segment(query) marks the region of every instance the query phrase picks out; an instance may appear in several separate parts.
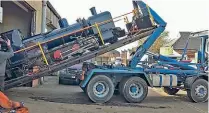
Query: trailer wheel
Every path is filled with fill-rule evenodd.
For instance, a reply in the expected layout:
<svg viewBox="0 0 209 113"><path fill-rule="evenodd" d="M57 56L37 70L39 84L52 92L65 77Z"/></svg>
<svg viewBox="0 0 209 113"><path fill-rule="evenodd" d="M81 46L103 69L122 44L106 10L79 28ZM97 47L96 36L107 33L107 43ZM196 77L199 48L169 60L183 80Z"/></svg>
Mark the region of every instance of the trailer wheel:
<svg viewBox="0 0 209 113"><path fill-rule="evenodd" d="M108 77L104 75L97 75L91 79L88 84L87 89L87 94L90 99L91 100L96 103L104 103L110 100L114 93L114 85L111 79Z"/></svg>
<svg viewBox="0 0 209 113"><path fill-rule="evenodd" d="M180 90L176 88L164 87L163 89L165 93L166 93L170 95L174 95Z"/></svg>
<svg viewBox="0 0 209 113"><path fill-rule="evenodd" d="M126 100L127 101L131 103L139 103L143 101L147 96L148 92L148 86L145 80L139 77L133 77L129 78L125 83L124 86L123 95Z"/></svg>
<svg viewBox="0 0 209 113"><path fill-rule="evenodd" d="M187 95L189 99L193 102L195 101L193 100L191 94L191 90L187 90Z"/></svg>
<svg viewBox="0 0 209 113"><path fill-rule="evenodd" d="M189 94L187 94L189 98L193 101L197 103L200 102L204 102L208 100L208 82L206 80L202 79L197 79L192 85L190 90L186 92Z"/></svg>
<svg viewBox="0 0 209 113"><path fill-rule="evenodd" d="M128 77L124 77L124 79L123 77L119 84L119 91L120 95L124 96L123 95L124 91L123 93L124 90L124 86L127 81L129 78Z"/></svg>

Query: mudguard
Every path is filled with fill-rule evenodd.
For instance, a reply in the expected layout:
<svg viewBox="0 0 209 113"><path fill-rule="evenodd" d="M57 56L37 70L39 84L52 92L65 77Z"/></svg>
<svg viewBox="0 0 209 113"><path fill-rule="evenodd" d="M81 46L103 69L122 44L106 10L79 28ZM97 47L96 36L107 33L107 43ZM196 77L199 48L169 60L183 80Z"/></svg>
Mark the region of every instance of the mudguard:
<svg viewBox="0 0 209 113"><path fill-rule="evenodd" d="M143 76L144 76L144 77L148 83L149 86L153 87L150 77L143 71L138 69L92 69L92 70L87 72L86 75L87 75L83 81L81 82L80 86L81 88L85 88L86 86L93 76L97 76L96 75L98 72L100 75L104 74L102 75L107 75L114 74L114 76L130 76L134 75L141 76L139 75Z"/></svg>

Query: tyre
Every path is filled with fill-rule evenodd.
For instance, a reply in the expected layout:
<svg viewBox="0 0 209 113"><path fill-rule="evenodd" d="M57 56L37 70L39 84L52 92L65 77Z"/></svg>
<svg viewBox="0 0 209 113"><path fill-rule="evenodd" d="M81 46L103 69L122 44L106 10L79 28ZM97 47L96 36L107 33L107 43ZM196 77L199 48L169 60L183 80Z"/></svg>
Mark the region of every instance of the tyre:
<svg viewBox="0 0 209 113"><path fill-rule="evenodd" d="M166 93L170 95L174 95L180 90L176 88L164 87L163 89L165 93Z"/></svg>
<svg viewBox="0 0 209 113"><path fill-rule="evenodd" d="M202 79L197 79L192 85L190 91L186 93L190 93L188 94L187 94L190 99L193 99L191 100L197 103L200 102L204 102L208 100L208 82L206 80ZM192 97L189 97L190 96Z"/></svg>
<svg viewBox="0 0 209 113"><path fill-rule="evenodd" d="M59 77L59 81L58 84L63 84L61 79Z"/></svg>
<svg viewBox="0 0 209 113"><path fill-rule="evenodd" d="M123 91L123 95L127 102L128 101L130 103L139 103L143 101L147 96L148 92L148 86L145 80L139 77L132 77L130 78L125 82Z"/></svg>
<svg viewBox="0 0 209 113"><path fill-rule="evenodd" d="M119 84L119 91L120 95L122 95L123 97L124 86L126 82L129 78L126 77L122 78L122 79Z"/></svg>
<svg viewBox="0 0 209 113"><path fill-rule="evenodd" d="M91 100L96 103L104 103L110 100L114 93L114 89L115 91L114 85L111 79L108 77L104 75L96 75L96 76L92 78L89 82L87 86L87 94L90 99Z"/></svg>
<svg viewBox="0 0 209 113"><path fill-rule="evenodd" d="M187 90L187 97L192 101L190 102L194 102L194 101L191 96L191 90Z"/></svg>
<svg viewBox="0 0 209 113"><path fill-rule="evenodd" d="M75 84L75 85L79 85L81 81L78 79L76 79Z"/></svg>

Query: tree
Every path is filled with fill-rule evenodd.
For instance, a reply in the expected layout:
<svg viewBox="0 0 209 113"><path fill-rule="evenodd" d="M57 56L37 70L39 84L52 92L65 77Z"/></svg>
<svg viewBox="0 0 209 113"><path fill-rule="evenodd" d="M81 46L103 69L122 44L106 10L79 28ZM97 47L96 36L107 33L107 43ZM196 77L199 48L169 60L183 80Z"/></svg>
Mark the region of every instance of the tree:
<svg viewBox="0 0 209 113"><path fill-rule="evenodd" d="M172 40L168 38L169 36L169 32L168 31L164 31L160 36L154 43L150 48L149 51L153 52L154 53L159 53L160 52L160 48L171 41ZM139 41L139 45L143 44L146 39L141 40Z"/></svg>

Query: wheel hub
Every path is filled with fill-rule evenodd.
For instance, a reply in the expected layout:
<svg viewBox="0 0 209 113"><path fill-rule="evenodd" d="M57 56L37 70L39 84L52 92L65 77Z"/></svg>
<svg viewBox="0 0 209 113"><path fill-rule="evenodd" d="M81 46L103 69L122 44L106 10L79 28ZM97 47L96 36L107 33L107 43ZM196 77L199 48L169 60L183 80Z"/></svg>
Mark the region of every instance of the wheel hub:
<svg viewBox="0 0 209 113"><path fill-rule="evenodd" d="M96 87L96 91L99 92L103 92L104 88L104 85L102 84L98 84Z"/></svg>
<svg viewBox="0 0 209 113"><path fill-rule="evenodd" d="M201 98L204 98L207 94L207 88L206 87L202 85L198 85L195 89L195 94Z"/></svg>
<svg viewBox="0 0 209 113"><path fill-rule="evenodd" d="M134 98L139 98L143 93L143 88L140 84L136 84L134 83L130 85L129 90L129 94Z"/></svg>
<svg viewBox="0 0 209 113"><path fill-rule="evenodd" d="M137 93L138 92L138 88L134 86L132 86L130 87L131 93Z"/></svg>
<svg viewBox="0 0 209 113"><path fill-rule="evenodd" d="M109 91L109 89L108 85L104 82L96 82L93 87L93 90L94 94L98 97L103 97L107 95Z"/></svg>

